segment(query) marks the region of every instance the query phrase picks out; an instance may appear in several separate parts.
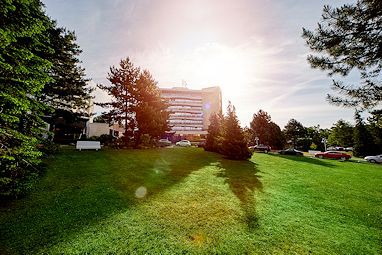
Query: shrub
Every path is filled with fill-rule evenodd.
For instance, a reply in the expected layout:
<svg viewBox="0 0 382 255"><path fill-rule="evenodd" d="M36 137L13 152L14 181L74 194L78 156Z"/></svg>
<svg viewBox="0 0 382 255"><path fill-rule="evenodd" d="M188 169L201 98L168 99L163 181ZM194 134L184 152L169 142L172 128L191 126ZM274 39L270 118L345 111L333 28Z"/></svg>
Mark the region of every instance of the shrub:
<svg viewBox="0 0 382 255"><path fill-rule="evenodd" d="M47 156L58 153L60 147L59 144L57 144L50 140L44 139L39 145L39 150L46 156Z"/></svg>

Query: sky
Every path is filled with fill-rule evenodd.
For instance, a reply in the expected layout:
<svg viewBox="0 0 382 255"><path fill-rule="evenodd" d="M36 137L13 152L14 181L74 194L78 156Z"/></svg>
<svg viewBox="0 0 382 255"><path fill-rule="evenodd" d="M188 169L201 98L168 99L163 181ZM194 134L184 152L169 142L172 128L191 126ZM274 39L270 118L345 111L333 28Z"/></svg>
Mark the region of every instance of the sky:
<svg viewBox="0 0 382 255"><path fill-rule="evenodd" d="M186 82L188 88L193 89L214 86L221 86L224 106L230 100L235 107L242 126L248 126L254 113L261 109L269 113L273 121L283 128L290 118L295 118L305 126L319 125L327 128L340 119L348 120L353 123L354 110L346 109L331 105L326 101L326 95L331 92L331 78L325 72L311 68L305 58L310 52L301 36L303 27L312 30L317 26L324 5L338 6L352 1L265 0L80 0L45 0L46 12L53 19L57 20L58 25L76 32L78 43L83 51L80 58L93 87L99 83L108 84L107 76L110 66L117 66L120 60L129 57L135 65L150 71L160 87L179 87ZM103 102L109 99L104 92L97 89L94 93L95 102ZM95 110L99 115L103 110L96 106ZM350 77L349 82L358 82Z"/></svg>

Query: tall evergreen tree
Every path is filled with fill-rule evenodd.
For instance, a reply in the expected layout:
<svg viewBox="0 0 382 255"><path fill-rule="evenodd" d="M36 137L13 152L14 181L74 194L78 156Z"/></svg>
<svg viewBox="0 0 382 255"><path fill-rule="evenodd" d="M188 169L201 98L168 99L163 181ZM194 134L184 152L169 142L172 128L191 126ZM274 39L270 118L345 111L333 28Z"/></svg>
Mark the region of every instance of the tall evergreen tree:
<svg viewBox="0 0 382 255"><path fill-rule="evenodd" d="M240 160L244 160L250 158L251 156L246 140L245 140L243 131L239 124L236 114L235 107L229 102L226 115L224 119L222 138L222 142L221 153L231 159Z"/></svg>
<svg viewBox="0 0 382 255"><path fill-rule="evenodd" d="M375 146L375 152L372 154L381 154L382 152L382 110L377 110L379 111L373 111L370 113L371 115L368 119L368 124L369 122L368 128L373 138Z"/></svg>
<svg viewBox="0 0 382 255"><path fill-rule="evenodd" d="M373 155L375 146L374 143L373 138L363 121L363 120L358 110L355 114L355 118L356 124L354 128L354 145L353 152L355 156L362 156Z"/></svg>
<svg viewBox="0 0 382 255"><path fill-rule="evenodd" d="M139 75L139 77L137 81L136 88L134 95L136 99L136 103L133 108L133 112L135 113L135 121L137 129L135 133L136 144L139 145L141 136L145 134L149 135L151 139L152 138L157 139L167 131L169 130L168 123L169 114L167 110L168 105L161 97L160 92L158 88L157 83L152 76L149 71L145 70Z"/></svg>
<svg viewBox="0 0 382 255"><path fill-rule="evenodd" d="M80 65L79 55L82 51L76 42L76 37L74 32L65 30L67 29L57 27L55 22L51 22L51 26L49 30L50 46L53 50L53 51L47 53L46 58L52 62L52 67L49 71L52 81L47 84L42 91L42 95L40 98L42 101L55 109L59 109L66 110L70 112L74 112L78 115L87 115L85 111L88 106L92 90L87 84L89 80L85 78L85 70Z"/></svg>
<svg viewBox="0 0 382 255"><path fill-rule="evenodd" d="M337 105L368 109L379 106L382 100L381 70L382 66L382 43L382 1L378 0L357 0L355 4L346 4L338 8L333 8L329 6L324 6L322 18L317 28L314 32L303 29L303 37L306 41L309 47L318 54L308 56L308 61L313 68L318 68L327 71L330 76L335 75L347 76L353 70L360 73L360 80L359 85L346 84L337 80L333 80L332 88L341 95L328 95L329 101Z"/></svg>
<svg viewBox="0 0 382 255"><path fill-rule="evenodd" d="M108 75L108 79L112 85L106 85L98 84L97 86L101 89L106 91L112 98L112 102L100 103L96 103L99 105L106 108L111 108L109 112L103 114L108 117L108 123L117 123L124 126L124 139L125 145L128 145L130 141L134 136L134 132L136 128L136 124L133 109L136 103L136 98L132 95L135 95L136 85L140 75L140 68L134 66L130 59L127 58L120 61L119 67L111 66Z"/></svg>
<svg viewBox="0 0 382 255"><path fill-rule="evenodd" d="M157 138L165 132L168 128L167 122L168 118L167 105L165 101L161 99L160 92L157 86L157 82L153 78L147 70L141 72L139 68L134 66L134 64L127 58L120 62L120 67L111 67L108 78L112 85L98 85L98 87L108 92L112 97L112 101L105 103L97 103L102 106L112 108L109 112L104 114L108 119L108 123L118 123L125 127L124 137L125 145L137 146L142 135L146 134L153 138Z"/></svg>
<svg viewBox="0 0 382 255"><path fill-rule="evenodd" d="M220 141L221 143L222 129L223 121L224 117L220 114L214 113L210 115L210 124L208 128L208 133L205 145L204 147L206 151L220 152L219 151L220 146L221 148Z"/></svg>
<svg viewBox="0 0 382 255"><path fill-rule="evenodd" d="M44 87L51 79L47 71L52 67L52 63L44 57L46 52L50 52L48 31L50 24L50 19L44 14L42 2L36 0L28 1L0 1L0 8L0 196L18 196L26 191L30 182L38 173L37 165L39 164L41 154L37 149L42 123L41 117L45 106L36 99Z"/></svg>

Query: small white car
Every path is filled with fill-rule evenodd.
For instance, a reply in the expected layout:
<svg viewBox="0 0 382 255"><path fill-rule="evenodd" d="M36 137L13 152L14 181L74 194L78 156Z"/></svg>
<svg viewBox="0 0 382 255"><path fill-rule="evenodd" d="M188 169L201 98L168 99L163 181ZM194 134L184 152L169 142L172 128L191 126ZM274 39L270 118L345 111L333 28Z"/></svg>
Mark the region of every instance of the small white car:
<svg viewBox="0 0 382 255"><path fill-rule="evenodd" d="M176 143L177 146L186 147L190 147L191 146L191 142L187 140L182 140Z"/></svg>
<svg viewBox="0 0 382 255"><path fill-rule="evenodd" d="M382 163L382 154L380 155L372 156L368 156L364 158L366 160L371 163Z"/></svg>

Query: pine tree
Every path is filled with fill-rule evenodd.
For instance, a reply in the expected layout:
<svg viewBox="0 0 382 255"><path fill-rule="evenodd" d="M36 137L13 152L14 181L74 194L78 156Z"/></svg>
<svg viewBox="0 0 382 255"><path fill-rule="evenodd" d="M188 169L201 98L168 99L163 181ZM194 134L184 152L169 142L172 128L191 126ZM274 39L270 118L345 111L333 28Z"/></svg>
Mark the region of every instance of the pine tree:
<svg viewBox="0 0 382 255"><path fill-rule="evenodd" d="M80 48L76 43L76 37L74 32L65 30L67 29L57 27L55 22L52 22L49 30L49 45L53 50L47 53L46 58L52 62L52 67L49 71L52 81L47 84L44 88L40 98L43 102L56 109L66 110L80 116L86 116L87 114L85 110L88 106L91 95L92 89L88 87L87 83L89 80L85 78L85 70L80 65L79 54L82 52Z"/></svg>
<svg viewBox="0 0 382 255"><path fill-rule="evenodd" d="M137 130L135 133L136 144L138 145L140 141L142 135L147 134L151 138L157 139L167 131L169 130L168 123L169 114L167 110L168 107L165 101L161 97L160 92L158 88L157 83L153 78L149 71L144 70L140 75L137 81L135 94L136 102L135 106L133 107L133 111L135 114L135 119Z"/></svg>
<svg viewBox="0 0 382 255"><path fill-rule="evenodd" d="M360 82L357 84L346 84L337 80L333 80L333 89L341 95L339 96L328 95L329 101L337 105L360 108L369 109L380 105L382 98L381 72L382 64L381 60L382 44L382 36L381 32L382 28L382 1L378 0L357 0L355 4L347 4L337 8L333 8L329 6L324 6L322 18L317 28L314 32L303 29L303 37L311 49L320 55L308 55L308 61L312 67L328 71L330 76L335 75L347 76L353 70L360 73Z"/></svg>
<svg viewBox="0 0 382 255"><path fill-rule="evenodd" d="M237 118L234 106L229 102L227 109L227 113L224 119L223 126L222 145L221 149L221 153L231 159L240 160L245 160L251 157L251 154L248 148L247 142L245 140L242 128L240 127L239 122Z"/></svg>
<svg viewBox="0 0 382 255"><path fill-rule="evenodd" d="M374 142L375 146L375 150L372 154L381 154L382 152L382 110L377 110L379 111L374 111L370 112L371 116L369 117L368 118L368 124L369 122L368 128L373 137Z"/></svg>
<svg viewBox="0 0 382 255"><path fill-rule="evenodd" d="M208 133L206 141L204 148L206 151L219 152L221 145L220 143L221 141L223 118L224 118L221 114L213 113L210 117L210 124L208 128Z"/></svg>
<svg viewBox="0 0 382 255"><path fill-rule="evenodd" d="M37 99L44 87L51 79L47 71L52 67L52 63L44 57L48 51L53 51L49 47L49 37L48 30L51 22L44 12L42 2L35 0L29 1L1 1L0 6L0 112L0 196L18 196L26 192L30 186L30 182L39 174L38 166L41 154L37 149L43 123L41 117L45 108Z"/></svg>
<svg viewBox="0 0 382 255"><path fill-rule="evenodd" d="M375 145L373 139L373 138L363 121L361 116L358 110L355 114L355 118L356 124L354 128L354 145L353 152L354 156L362 156L373 155Z"/></svg>
<svg viewBox="0 0 382 255"><path fill-rule="evenodd" d="M167 122L168 118L167 105L164 100L161 99L159 90L156 82L147 70L141 72L139 68L134 66L130 59L126 58L125 60L121 60L119 68L111 67L108 78L111 84L107 86L103 85L96 85L101 89L106 90L113 100L106 103L98 103L98 105L111 108L109 112L104 114L107 118L109 123L118 123L125 128L124 136L125 146L138 146L142 135L147 135L151 138L157 138L165 132L168 128Z"/></svg>
<svg viewBox="0 0 382 255"><path fill-rule="evenodd" d="M124 125L124 140L125 146L128 146L130 142L134 137L134 132L136 128L136 124L133 109L136 103L136 100L134 96L138 79L140 74L140 69L134 66L135 65L127 58L120 61L119 67L110 67L110 71L108 74L108 79L111 83L111 85L105 85L99 84L96 86L107 92L112 98L112 102L102 103L98 103L96 104L106 108L111 108L109 112L103 114L108 117L109 124L116 123L120 125Z"/></svg>

